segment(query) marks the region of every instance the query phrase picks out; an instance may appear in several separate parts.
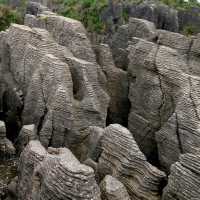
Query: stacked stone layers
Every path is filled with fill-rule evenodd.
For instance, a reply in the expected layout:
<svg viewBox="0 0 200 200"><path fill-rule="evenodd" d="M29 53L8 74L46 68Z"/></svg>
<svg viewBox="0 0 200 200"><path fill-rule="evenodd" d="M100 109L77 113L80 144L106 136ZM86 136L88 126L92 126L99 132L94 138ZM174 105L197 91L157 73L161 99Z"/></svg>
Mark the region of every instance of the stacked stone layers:
<svg viewBox="0 0 200 200"><path fill-rule="evenodd" d="M130 44L129 50L130 52L129 56L130 62L128 71L130 76L129 97L131 104L131 111L129 115L129 127L141 149L149 157L147 158L153 160L158 145L159 158L161 165L169 171L170 165L178 159L180 153L190 152L194 153L199 146L200 139L199 128L199 106L198 99L200 98L198 89L199 81L199 37L192 39L182 35L165 31L158 30L157 40L155 43L133 37L133 44Z"/></svg>
<svg viewBox="0 0 200 200"><path fill-rule="evenodd" d="M102 153L99 159L99 166L102 171L100 173L110 174L124 184L128 191L130 195L131 199L135 199L156 200L160 199L161 191L166 178L164 173L148 163L144 155L140 150L130 132L125 128L119 125L115 124L107 127L104 134L101 142L102 144Z"/></svg>
<svg viewBox="0 0 200 200"><path fill-rule="evenodd" d="M16 152L15 148L12 143L8 138L7 140L6 133L6 127L4 122L2 121L0 121L0 160L3 160L8 159L14 157Z"/></svg>
<svg viewBox="0 0 200 200"><path fill-rule="evenodd" d="M43 29L32 29L26 26L18 25L12 25L7 32L4 39L5 47L4 51L8 51L8 62L3 61L2 65L2 69L10 78L23 92L24 106L22 113L23 124L35 124L37 132L40 140L44 146L54 145L54 147L69 146L82 140L86 136L84 131L88 126L95 125L102 127L105 126L109 98L102 88L99 79L99 66L94 62L90 62L74 57L67 48L56 43L49 33L49 32ZM79 25L83 28L81 24L74 20L66 19L68 24L68 28L72 31L71 27ZM15 85L10 83L11 88ZM88 51L92 51L89 47Z"/></svg>
<svg viewBox="0 0 200 200"><path fill-rule="evenodd" d="M199 199L200 195L200 167L200 158L199 154L185 154L181 156L179 161L172 165L168 183L164 190L163 197L162 195L162 200L178 200L176 199L185 200L195 200Z"/></svg>
<svg viewBox="0 0 200 200"><path fill-rule="evenodd" d="M126 189L122 183L115 178L109 175L107 175L101 183L101 190L103 199L108 200L130 200L129 194L128 193Z"/></svg>
<svg viewBox="0 0 200 200"><path fill-rule="evenodd" d="M95 181L94 175L94 171L89 167L81 164L69 150L65 148L55 149L52 148L48 149L48 152L43 148L39 141L31 141L27 146L23 152L20 158L19 174L18 187L18 197L20 200L25 199L29 199L38 200L42 199L47 200L53 199L58 200L70 199L79 200L100 200L100 191Z"/></svg>

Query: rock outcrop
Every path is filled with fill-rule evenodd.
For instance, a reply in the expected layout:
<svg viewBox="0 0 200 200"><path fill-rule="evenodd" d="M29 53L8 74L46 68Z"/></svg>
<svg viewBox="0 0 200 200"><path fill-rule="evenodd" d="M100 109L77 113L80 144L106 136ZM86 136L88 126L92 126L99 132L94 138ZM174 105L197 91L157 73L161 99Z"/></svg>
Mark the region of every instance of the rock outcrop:
<svg viewBox="0 0 200 200"><path fill-rule="evenodd" d="M27 146L21 155L20 160L19 169L18 192L18 200L31 199L37 200L42 199L48 200L47 199L61 200L68 199L92 200L90 199L100 200L100 191L95 181L94 175L94 171L89 167L80 163L70 151L69 149L63 148L58 149L50 148L46 151L39 141L31 141Z"/></svg>
<svg viewBox="0 0 200 200"><path fill-rule="evenodd" d="M130 61L129 69L130 79L129 98L131 102L131 111L129 115L129 128L140 147L150 160L154 159L158 142L158 150L161 163L169 170L169 166L177 159L180 153L195 152L199 145L199 115L198 117L199 109L198 103L199 95L198 87L199 81L199 38L188 38L177 33L173 33L166 31L158 30L158 39L155 43L140 39L134 39L138 42L133 42L129 49L130 53L129 57Z"/></svg>
<svg viewBox="0 0 200 200"><path fill-rule="evenodd" d="M172 165L170 174L168 184L164 190L163 197L162 195L162 200L176 200L178 199L183 200L187 200L192 199L190 200L195 200L199 199L200 193L199 186L200 188L200 167L199 169L200 163L200 158L199 154L185 154L181 156L179 161Z"/></svg>
<svg viewBox="0 0 200 200"><path fill-rule="evenodd" d="M117 123L122 125L127 126L128 121L128 117L127 117L129 112L130 106L128 98L128 79L127 72L123 70L118 68L115 66L111 51L108 45L106 44L101 44L96 47L97 60L101 67L107 79L106 86L107 91L110 97L110 103L108 108L107 119L107 124Z"/></svg>
<svg viewBox="0 0 200 200"><path fill-rule="evenodd" d="M107 175L103 180L100 185L101 186L102 198L106 200L130 200L129 194L128 193L126 189L122 183L115 178L109 175Z"/></svg>
<svg viewBox="0 0 200 200"><path fill-rule="evenodd" d="M113 56L116 66L124 70L127 70L129 62L128 57L128 44L132 39L132 37L137 37L149 40L151 40L155 38L157 34L156 33L156 29L154 24L153 23L146 20L135 18L129 18L129 23L121 26L118 29L112 36L109 43L112 51Z"/></svg>
<svg viewBox="0 0 200 200"><path fill-rule="evenodd" d="M8 138L7 140L6 133L6 127L4 122L2 121L0 121L0 159L1 161L4 160L11 158L15 156L16 152L15 148L12 143Z"/></svg>
<svg viewBox="0 0 200 200"><path fill-rule="evenodd" d="M102 73L100 66L96 62L96 58L89 41L86 36L86 32L81 23L75 20L69 19L52 14L46 16L48 20L48 27L45 26L50 32L44 29L32 28L21 25L12 25L6 33L3 39L4 47L3 53L8 52L7 60L2 60L2 69L9 77L11 81L9 83L10 88L17 88L24 94L22 99L23 107L21 118L22 125L35 124L36 133L44 146L47 147L51 145L55 147L70 146L71 148L86 137L84 130L89 126L95 125L101 127L106 126L106 120L109 98L107 94L102 88L100 81ZM43 17L37 19L45 21Z"/></svg>
<svg viewBox="0 0 200 200"><path fill-rule="evenodd" d="M178 11L158 1L145 1L137 5L128 5L126 9L127 9L128 15L131 17L139 18L147 20L153 22L158 29L162 29L174 32L178 32L179 30Z"/></svg>
<svg viewBox="0 0 200 200"><path fill-rule="evenodd" d="M165 173L159 170L155 167L148 163L144 155L140 150L135 141L131 133L125 128L117 124L113 124L105 128L105 132L101 141L102 147L102 153L99 159L99 171L105 175L109 174L116 178L125 185L128 191L131 199L159 200L161 195L162 188L165 183Z"/></svg>

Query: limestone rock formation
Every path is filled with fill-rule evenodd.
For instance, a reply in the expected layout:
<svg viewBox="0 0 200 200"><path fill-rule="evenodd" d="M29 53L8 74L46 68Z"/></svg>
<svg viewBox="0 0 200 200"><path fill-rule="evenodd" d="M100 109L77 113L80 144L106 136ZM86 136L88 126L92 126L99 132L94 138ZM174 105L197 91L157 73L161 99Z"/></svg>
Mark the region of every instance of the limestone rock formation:
<svg viewBox="0 0 200 200"><path fill-rule="evenodd" d="M160 199L161 192L165 182L165 173L159 170L155 167L148 163L144 155L140 150L135 141L131 133L125 128L117 124L113 124L105 128L105 132L101 141L102 147L102 153L99 159L99 164L100 172L104 174L109 174L116 178L121 182L122 182L127 189L130 195L131 199L135 199L156 200Z"/></svg>
<svg viewBox="0 0 200 200"><path fill-rule="evenodd" d="M120 69L115 66L111 51L108 45L106 44L101 44L96 47L97 60L105 74L107 80L106 85L107 91L110 97L110 104L108 108L107 124L117 123L122 125L127 126L129 108L128 93L128 79L127 72Z"/></svg>
<svg viewBox="0 0 200 200"><path fill-rule="evenodd" d="M24 125L21 129L19 134L17 138L16 145L15 144L18 154L19 154L23 151L27 144L32 140L36 139L37 137L37 135L35 133L35 125L31 124L33 125Z"/></svg>
<svg viewBox="0 0 200 200"><path fill-rule="evenodd" d="M155 25L153 23L146 20L135 18L129 18L129 23L121 26L118 29L113 35L110 40L110 45L116 66L125 70L128 68L128 49L127 51L129 41L131 41L133 37L137 37L145 39L150 40L154 39L157 36L156 31Z"/></svg>
<svg viewBox="0 0 200 200"><path fill-rule="evenodd" d="M57 24L52 24L52 30L48 25L49 32L44 29L32 28L21 25L12 25L6 33L3 39L4 47L4 53L8 52L7 60L3 60L2 65L2 69L4 73L9 75L11 81L9 84L12 89L15 85L23 94L23 108L21 118L22 125L35 124L36 133L44 146L47 147L51 145L55 147L68 146L72 147L82 141L86 136L85 129L89 126L95 125L103 128L106 124L107 109L109 101L109 97L102 87L100 81L101 68L96 62L96 58L89 41L86 36L86 31L79 21L53 15L47 18L52 22ZM65 24L57 29L53 29L58 23ZM65 36L58 36L62 29ZM55 34L51 31L55 30Z"/></svg>
<svg viewBox="0 0 200 200"><path fill-rule="evenodd" d="M100 191L95 181L94 175L94 171L89 167L80 163L75 157L68 149L64 148L57 149L51 148L48 149L48 152L43 148L39 141L31 141L27 146L21 155L20 160L19 170L18 191L18 196L19 200L26 199L32 199L36 200L43 199L48 200L46 199L62 200L66 199L95 200L100 200Z"/></svg>
<svg viewBox="0 0 200 200"><path fill-rule="evenodd" d="M3 160L8 159L14 157L16 152L15 148L12 143L8 138L7 140L6 133L6 127L4 122L0 121L0 160Z"/></svg>
<svg viewBox="0 0 200 200"><path fill-rule="evenodd" d="M106 200L130 200L129 194L128 193L126 189L122 183L115 178L109 175L107 175L103 180L100 185L101 186L102 198Z"/></svg>
<svg viewBox="0 0 200 200"><path fill-rule="evenodd" d="M158 1L145 1L137 5L129 5L127 9L130 17L133 17L145 19L154 23L158 29L162 29L174 32L178 32L179 30L178 11Z"/></svg>
<svg viewBox="0 0 200 200"><path fill-rule="evenodd" d="M199 146L199 115L198 117L199 109L198 103L199 95L198 87L199 81L199 49L198 45L199 39L198 37L192 39L177 33L173 33L166 31L158 30L158 40L154 42L150 42L142 39L135 39L137 43L130 44L129 53L130 64L128 69L130 78L129 98L131 102L131 111L129 115L129 128L141 149L150 160L156 160L157 142L158 148L159 158L168 170L170 165L177 160L179 153L185 153L189 152L194 153ZM175 152L173 156L171 151Z"/></svg>
<svg viewBox="0 0 200 200"><path fill-rule="evenodd" d="M187 200L192 199L190 200L195 200L199 199L200 193L199 186L200 188L200 167L199 169L200 163L200 158L199 154L185 154L181 156L179 161L172 165L168 183L164 191L162 198L162 200L176 200L178 199L183 200Z"/></svg>

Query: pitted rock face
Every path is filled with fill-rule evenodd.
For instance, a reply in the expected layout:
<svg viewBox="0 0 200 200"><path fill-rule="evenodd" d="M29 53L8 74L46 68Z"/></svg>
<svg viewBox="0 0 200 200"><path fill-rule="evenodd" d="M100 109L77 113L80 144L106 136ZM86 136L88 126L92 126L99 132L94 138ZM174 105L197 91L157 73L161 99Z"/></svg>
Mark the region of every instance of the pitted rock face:
<svg viewBox="0 0 200 200"><path fill-rule="evenodd" d="M188 152L195 153L199 145L199 108L198 104L199 94L198 88L199 82L199 68L198 45L199 37L192 39L176 33L172 33L165 31L159 31L157 43L153 43L140 39L137 44L130 45L130 55L129 53L130 64L128 69L131 79L129 89L129 98L131 102L131 111L129 115L129 128L133 134L142 151L147 155L148 159L152 160L152 156L154 156L158 145L159 158L163 166L169 171L170 165L178 159L179 154Z"/></svg>
<svg viewBox="0 0 200 200"><path fill-rule="evenodd" d="M99 73L100 67L94 62L89 62L73 56L70 50L54 41L50 34L47 30L29 27L21 25L12 25L6 33L4 39L5 47L4 51L8 51L8 55L9 62L2 61L2 68L9 76L11 81L10 86L12 88L14 84L23 91L23 102L22 121L23 125L32 124L36 124L36 133L43 145L47 147L51 145L55 147L70 146L76 145L86 137L86 133L84 131L88 126L95 125L102 127L106 125L107 110L109 99L107 93L103 90L99 81ZM74 20L67 20L72 36L76 37L72 31L79 30L86 32L82 25L78 22ZM88 46L88 50L91 61L93 61L93 56L92 49Z"/></svg>
<svg viewBox="0 0 200 200"><path fill-rule="evenodd" d="M125 128L117 124L113 124L105 128L105 132L101 141L102 147L102 153L99 159L99 172L105 175L109 174L117 179L124 184L128 191L131 199L135 199L140 200L140 199L151 200L159 200L161 196L162 187L164 186L166 177L165 173L159 170L155 167L148 163L144 155L140 150L135 141L131 133Z"/></svg>
<svg viewBox="0 0 200 200"><path fill-rule="evenodd" d="M16 150L12 143L6 136L6 126L4 122L2 121L0 121L0 161L8 159L15 157L16 151Z"/></svg>
<svg viewBox="0 0 200 200"><path fill-rule="evenodd" d="M198 153L196 154L185 154L181 156L179 161L172 165L168 183L164 190L163 197L162 195L162 200L175 200L179 199L184 200L192 199L196 200L199 199L200 193L199 189L200 185L200 181L199 176L200 170L199 166L200 162L200 157Z"/></svg>
<svg viewBox="0 0 200 200"><path fill-rule="evenodd" d="M107 175L101 183L100 185L102 193L102 195L103 199L108 200L130 200L129 194L128 193L126 189L122 183L115 178L109 175Z"/></svg>
<svg viewBox="0 0 200 200"><path fill-rule="evenodd" d="M39 141L31 141L27 146L21 155L20 160L19 172L18 189L18 196L19 200L30 199L36 200L43 199L53 199L57 200L72 199L89 200L93 199L96 200L100 200L100 191L98 186L96 183L93 169L85 165L81 164L69 150L65 148L55 149L51 148L47 151L43 148Z"/></svg>

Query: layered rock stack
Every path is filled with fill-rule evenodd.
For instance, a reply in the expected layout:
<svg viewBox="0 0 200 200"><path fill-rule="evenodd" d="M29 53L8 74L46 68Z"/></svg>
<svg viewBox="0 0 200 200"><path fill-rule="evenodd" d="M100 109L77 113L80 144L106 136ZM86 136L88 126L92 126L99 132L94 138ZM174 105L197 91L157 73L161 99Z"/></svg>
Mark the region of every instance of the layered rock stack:
<svg viewBox="0 0 200 200"><path fill-rule="evenodd" d="M64 148L57 149L49 148L47 152L44 148L39 141L31 141L22 154L20 160L18 184L18 197L20 200L25 199L32 199L36 200L43 199L53 199L58 200L65 199L96 200L100 200L100 191L95 181L94 175L94 171L89 167L80 163L68 149Z"/></svg>
<svg viewBox="0 0 200 200"><path fill-rule="evenodd" d="M166 177L164 172L160 171L149 163L147 161L144 155L140 150L135 141L131 133L125 128L117 124L114 124L107 127L104 134L101 142L102 144L102 153L99 159L99 163L100 173L110 174L115 177L125 185L130 195L131 199L135 199L139 200L142 199L149 200L153 199L157 200L160 199L162 187L164 186Z"/></svg>
<svg viewBox="0 0 200 200"><path fill-rule="evenodd" d="M168 184L164 190L162 200L174 200L178 199L185 200L192 199L190 200L195 200L199 199L200 193L199 186L200 188L200 167L199 169L200 163L200 158L199 154L185 154L181 156L179 161L172 165L171 170L171 175L170 173Z"/></svg>
<svg viewBox="0 0 200 200"><path fill-rule="evenodd" d="M199 158L200 135L199 130L200 118L199 114L200 84L200 39L199 35L191 38L179 34L157 29L153 23L142 19L131 18L128 24L121 26L113 36L110 44L99 44L92 46L84 27L79 21L59 16L53 12L39 1L29 4L25 21L25 25L12 24L8 30L0 33L0 121L0 155L14 155L16 147L20 156L18 177L9 186L9 199L30 200L68 199L79 200L168 200L195 200L199 198ZM166 171L169 175L167 183Z"/></svg>

